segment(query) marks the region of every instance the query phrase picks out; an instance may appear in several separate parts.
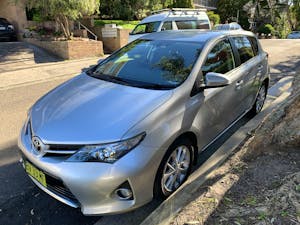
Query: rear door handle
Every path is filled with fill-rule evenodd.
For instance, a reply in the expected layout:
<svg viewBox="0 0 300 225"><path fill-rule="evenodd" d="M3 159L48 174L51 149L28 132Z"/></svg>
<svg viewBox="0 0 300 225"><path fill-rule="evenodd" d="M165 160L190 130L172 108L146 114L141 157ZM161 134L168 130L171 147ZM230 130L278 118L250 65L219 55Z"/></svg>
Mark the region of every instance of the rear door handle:
<svg viewBox="0 0 300 225"><path fill-rule="evenodd" d="M240 86L245 82L242 80L240 80L236 82L236 86Z"/></svg>
<svg viewBox="0 0 300 225"><path fill-rule="evenodd" d="M236 82L236 89L238 89L239 90L244 82L243 80L240 80Z"/></svg>

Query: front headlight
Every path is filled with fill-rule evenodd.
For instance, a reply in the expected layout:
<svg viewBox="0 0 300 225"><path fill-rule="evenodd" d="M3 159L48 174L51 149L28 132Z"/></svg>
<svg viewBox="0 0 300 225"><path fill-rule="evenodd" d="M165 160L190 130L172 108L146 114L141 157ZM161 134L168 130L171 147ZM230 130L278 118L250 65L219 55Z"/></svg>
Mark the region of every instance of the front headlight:
<svg viewBox="0 0 300 225"><path fill-rule="evenodd" d="M8 29L10 30L14 30L14 29L13 25L8 25Z"/></svg>
<svg viewBox="0 0 300 225"><path fill-rule="evenodd" d="M113 143L108 144L96 145L88 145L83 147L71 156L67 161L72 162L100 162L113 163L129 152L131 150L135 148L144 138L146 134L144 132L132 138L125 140Z"/></svg>

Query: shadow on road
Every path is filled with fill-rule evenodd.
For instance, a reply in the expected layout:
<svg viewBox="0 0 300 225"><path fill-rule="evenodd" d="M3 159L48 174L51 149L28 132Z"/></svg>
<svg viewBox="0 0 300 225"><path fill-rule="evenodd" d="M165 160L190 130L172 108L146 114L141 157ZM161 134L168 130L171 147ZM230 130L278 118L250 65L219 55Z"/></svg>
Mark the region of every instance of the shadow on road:
<svg viewBox="0 0 300 225"><path fill-rule="evenodd" d="M287 60L276 64L276 65L271 66L271 72L270 74L272 78L271 81L271 85L275 84L277 82L282 78L288 75L292 75L290 74L297 71L299 71L300 67L300 56L287 56Z"/></svg>
<svg viewBox="0 0 300 225"><path fill-rule="evenodd" d="M36 64L42 63L57 62L62 61L64 60L50 53L43 49L28 43L24 42L0 42L0 63L3 64L13 66L10 64L14 64L16 63L26 65L38 63Z"/></svg>

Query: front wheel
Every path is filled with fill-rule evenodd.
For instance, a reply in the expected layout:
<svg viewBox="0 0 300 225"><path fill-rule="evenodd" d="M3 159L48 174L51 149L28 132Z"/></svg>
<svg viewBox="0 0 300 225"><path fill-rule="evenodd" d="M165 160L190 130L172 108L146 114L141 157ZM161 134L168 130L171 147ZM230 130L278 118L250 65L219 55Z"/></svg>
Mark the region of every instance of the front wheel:
<svg viewBox="0 0 300 225"><path fill-rule="evenodd" d="M251 115L255 115L259 113L262 109L264 105L265 99L266 101L267 90L267 86L263 84L260 88L254 104L251 110L250 109L250 113Z"/></svg>
<svg viewBox="0 0 300 225"><path fill-rule="evenodd" d="M154 189L154 193L155 197L165 198L172 194L175 191L182 185L189 175L191 170L192 160L192 152L193 147L191 142L187 139L183 139L174 143L169 149L163 159L161 163L158 171L156 177Z"/></svg>

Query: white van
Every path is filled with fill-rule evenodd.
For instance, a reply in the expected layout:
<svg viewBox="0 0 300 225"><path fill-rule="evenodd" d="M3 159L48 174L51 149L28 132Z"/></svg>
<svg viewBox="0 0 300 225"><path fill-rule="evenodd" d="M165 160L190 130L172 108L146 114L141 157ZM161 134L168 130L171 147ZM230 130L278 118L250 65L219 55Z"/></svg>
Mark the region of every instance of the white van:
<svg viewBox="0 0 300 225"><path fill-rule="evenodd" d="M140 22L132 31L129 36L129 43L143 36L148 33L158 32L168 30L174 30L197 29L211 29L210 21L206 13L206 9L201 9L174 8L170 9L165 9L152 12L152 15L147 17Z"/></svg>

